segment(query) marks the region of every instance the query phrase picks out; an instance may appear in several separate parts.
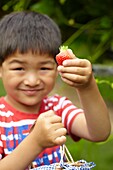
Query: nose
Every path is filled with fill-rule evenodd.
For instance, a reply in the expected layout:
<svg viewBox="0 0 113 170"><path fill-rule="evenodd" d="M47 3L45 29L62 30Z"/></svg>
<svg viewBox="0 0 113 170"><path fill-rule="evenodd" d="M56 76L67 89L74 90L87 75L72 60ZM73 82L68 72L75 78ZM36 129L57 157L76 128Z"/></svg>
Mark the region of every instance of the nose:
<svg viewBox="0 0 113 170"><path fill-rule="evenodd" d="M40 84L40 80L39 76L35 73L30 73L26 75L24 80L24 84L27 86L33 86L31 87L36 86Z"/></svg>

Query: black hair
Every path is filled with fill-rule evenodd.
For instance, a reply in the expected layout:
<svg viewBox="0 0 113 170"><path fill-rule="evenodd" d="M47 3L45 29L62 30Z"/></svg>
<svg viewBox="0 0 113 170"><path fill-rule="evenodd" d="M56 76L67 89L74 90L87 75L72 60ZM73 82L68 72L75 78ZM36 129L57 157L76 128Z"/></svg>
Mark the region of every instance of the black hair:
<svg viewBox="0 0 113 170"><path fill-rule="evenodd" d="M41 14L37 12L27 11L23 11L19 12L14 12L7 15L2 18L0 22L0 61L1 63L9 56L13 54L18 50L19 52L23 54L31 50L33 54L34 53L44 54L46 53L55 57L58 52L59 52L59 48L61 44L61 35L60 30L58 26L51 18L44 14Z"/></svg>

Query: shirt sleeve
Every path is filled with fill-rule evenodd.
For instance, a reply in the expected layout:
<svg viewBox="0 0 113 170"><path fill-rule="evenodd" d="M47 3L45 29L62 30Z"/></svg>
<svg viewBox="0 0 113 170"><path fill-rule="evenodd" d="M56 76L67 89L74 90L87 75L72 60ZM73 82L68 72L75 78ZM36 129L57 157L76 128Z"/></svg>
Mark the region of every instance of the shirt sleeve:
<svg viewBox="0 0 113 170"><path fill-rule="evenodd" d="M69 100L65 97L61 97L59 100L59 114L62 118L62 122L63 122L66 129L67 129L68 133L72 138L72 139L76 141L80 140L80 137L76 136L73 134L72 135L71 129L73 122L79 114L84 114L83 110L82 109L77 107Z"/></svg>

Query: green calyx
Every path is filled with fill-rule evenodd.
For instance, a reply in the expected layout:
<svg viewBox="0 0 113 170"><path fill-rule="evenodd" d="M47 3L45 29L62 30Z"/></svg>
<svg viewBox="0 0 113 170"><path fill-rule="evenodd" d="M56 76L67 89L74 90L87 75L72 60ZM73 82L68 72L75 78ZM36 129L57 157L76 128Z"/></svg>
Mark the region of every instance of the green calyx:
<svg viewBox="0 0 113 170"><path fill-rule="evenodd" d="M64 51L68 49L68 46L60 46L60 52Z"/></svg>

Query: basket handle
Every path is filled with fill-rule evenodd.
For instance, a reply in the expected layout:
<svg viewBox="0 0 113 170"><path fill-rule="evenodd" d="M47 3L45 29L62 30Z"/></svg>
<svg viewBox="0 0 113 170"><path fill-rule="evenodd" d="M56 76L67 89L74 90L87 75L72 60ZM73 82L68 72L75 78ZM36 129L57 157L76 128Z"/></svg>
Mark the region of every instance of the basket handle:
<svg viewBox="0 0 113 170"><path fill-rule="evenodd" d="M65 146L67 145L62 145L61 147L60 145L60 150L61 156L60 165L64 165L64 158L63 160L64 156L65 156L68 162L74 163L74 161L67 147Z"/></svg>

